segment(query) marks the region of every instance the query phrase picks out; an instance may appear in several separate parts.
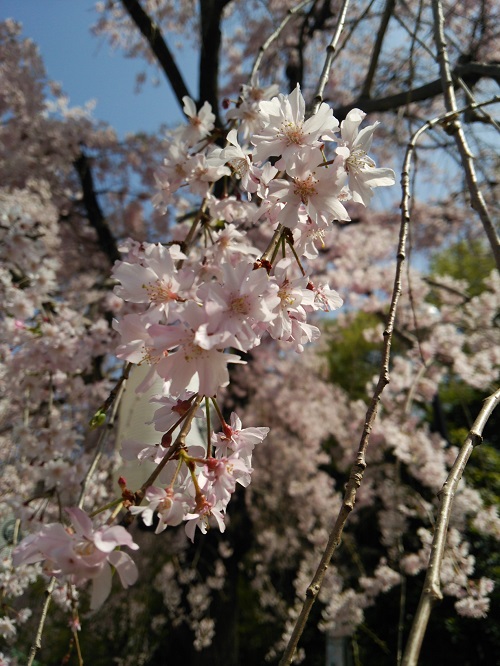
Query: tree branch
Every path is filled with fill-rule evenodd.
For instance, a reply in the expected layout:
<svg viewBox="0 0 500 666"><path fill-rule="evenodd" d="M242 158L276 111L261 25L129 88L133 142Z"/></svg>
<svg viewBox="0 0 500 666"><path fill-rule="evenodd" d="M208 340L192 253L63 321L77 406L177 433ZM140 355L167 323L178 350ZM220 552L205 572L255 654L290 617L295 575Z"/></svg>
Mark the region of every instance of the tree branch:
<svg viewBox="0 0 500 666"><path fill-rule="evenodd" d="M207 101L211 104L212 110L216 117L216 127L221 125L218 109L219 102L218 95L219 57L221 42L221 31L220 26L223 12L228 0L199 0L200 14L200 30L201 42L199 75L199 104Z"/></svg>
<svg viewBox="0 0 500 666"><path fill-rule="evenodd" d="M396 0L386 0L386 4L384 10L371 57L369 68L362 88L361 97L365 98L369 98L372 85L381 52L383 42L389 22L394 10Z"/></svg>
<svg viewBox="0 0 500 666"><path fill-rule="evenodd" d="M32 666L34 662L37 651L42 648L42 639L44 627L51 601L53 591L55 587L56 581L56 577L51 577L48 585L45 591L45 599L34 642L30 650L27 666Z"/></svg>
<svg viewBox="0 0 500 666"><path fill-rule="evenodd" d="M424 101L435 97L443 92L441 78L422 86L385 97L372 99L360 96L350 104L334 109L334 116L343 121L349 111L355 108L360 108L367 113L374 112L383 112L395 110L410 103ZM456 66L452 73L453 89L459 88L460 84L457 78L460 78L472 87L482 78L491 78L500 84L500 64L493 63L489 64L477 62L472 62Z"/></svg>
<svg viewBox="0 0 500 666"><path fill-rule="evenodd" d="M180 71L168 46L163 37L159 27L144 10L138 0L122 0L123 5L134 22L149 44L158 62L173 90L173 91L182 110L183 106L182 98L185 96L191 97Z"/></svg>
<svg viewBox="0 0 500 666"><path fill-rule="evenodd" d="M436 601L443 599L440 584L441 567L444 555L447 531L454 497L466 465L474 448L482 442L482 432L490 416L500 400L500 388L486 399L482 408L471 429L439 494L440 502L432 544L430 557L425 580L419 604L413 623L401 666L417 666L421 647L432 608Z"/></svg>
<svg viewBox="0 0 500 666"><path fill-rule="evenodd" d="M323 92L328 81L334 57L342 31L344 27L349 4L349 0L343 0L342 6L339 13L336 29L331 41L326 48L326 56L322 72L320 76L314 99L313 99L311 116L315 114L323 101Z"/></svg>
<svg viewBox="0 0 500 666"><path fill-rule="evenodd" d="M497 233L478 183L472 154L459 119L454 89L454 81L449 63L447 47L444 30L444 17L442 5L440 0L433 0L432 5L434 21L434 37L437 49L437 59L440 67L441 81L447 111L456 114L447 130L454 138L461 161L471 199L470 203L472 208L478 213L493 253L498 271L500 271L500 239Z"/></svg>
<svg viewBox="0 0 500 666"><path fill-rule="evenodd" d="M82 152L78 158L74 161L74 166L77 172L83 192L83 202L91 225L95 230L97 234L100 248L108 257L111 263L113 263L121 258L115 239L110 230L102 211L95 192L93 178L89 161L86 155Z"/></svg>
<svg viewBox="0 0 500 666"><path fill-rule="evenodd" d="M280 24L259 48L258 51L257 56L253 64L249 79L249 83L253 82L261 63L263 56L269 47L281 33L287 24L293 16L301 11L311 0L301 0L295 7L288 9L283 19Z"/></svg>

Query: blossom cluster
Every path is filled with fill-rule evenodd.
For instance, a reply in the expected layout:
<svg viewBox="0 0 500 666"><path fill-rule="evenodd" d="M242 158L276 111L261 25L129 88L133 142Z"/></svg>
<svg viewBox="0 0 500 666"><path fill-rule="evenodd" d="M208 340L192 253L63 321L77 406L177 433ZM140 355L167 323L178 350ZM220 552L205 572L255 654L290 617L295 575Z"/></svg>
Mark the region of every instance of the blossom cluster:
<svg viewBox="0 0 500 666"><path fill-rule="evenodd" d="M307 320L314 311L333 311L342 305L342 298L326 284L314 285L301 263L317 256L319 244L334 221L350 219L343 203L351 199L367 205L374 187L393 184L395 174L389 169L377 169L368 154L375 125L358 132L364 113L354 109L340 126L328 104L322 104L315 115L306 120L304 99L298 86L290 96L281 95L267 99L275 90L244 87L240 104L227 114L232 124L240 123L228 131L226 148L215 147L209 138L216 118L207 102L198 111L190 98L183 99L189 123L171 134L164 164L155 175L159 190L153 201L158 206L167 207L179 189L187 186L192 194L204 197L213 218L204 224L205 247L194 252L182 242L167 247L159 244L130 244L127 259L115 264L116 294L136 307L113 325L122 337L117 356L132 363L148 363L164 381L163 399L179 414L179 404L188 404L187 389L212 398L229 383L228 363L244 363L236 351L247 353L259 344L264 333L298 351L319 337L319 329ZM243 430L236 414L230 426L223 421L223 438L213 434L214 457L187 450L182 454L191 474L173 471L173 479L166 489L152 487L146 490L147 507L131 507L131 513L141 514L147 524L152 524L154 511L159 515L158 531L187 520L186 531L192 539L196 524L204 531L207 514L215 517L222 531L224 512L236 482L246 486L250 480L250 448L242 443L252 429ZM282 230L283 248L290 250L280 259L275 251L269 259L253 245L248 227L258 225ZM246 197L248 206L231 195L217 199L213 193L214 182L229 177ZM168 433L176 421L165 419L168 404L155 414L155 429ZM141 446L137 458L151 457L158 464L169 449L160 444L149 451ZM337 144L331 161L326 158L326 144ZM258 428L251 436L263 439L268 429ZM130 446L125 446L125 458L130 458ZM241 433L235 446L235 433Z"/></svg>
<svg viewBox="0 0 500 666"><path fill-rule="evenodd" d="M146 506L132 506L129 511L135 515L141 515L145 525L152 525L154 513L159 517L155 533L163 532L169 525L174 526L186 521L185 532L193 542L196 526L205 534L209 526L209 519L212 515L222 533L225 529L224 516L228 502L238 483L244 487L249 485L253 469L251 465L253 448L267 436L270 428L260 427L242 428L241 421L233 411L229 424L224 422L222 432L212 434L211 443L215 451L213 456L206 456L203 447L196 445L187 446L180 455L178 461L169 461L162 476L171 480L165 488L151 486L146 490L145 497L148 503ZM169 450L161 445L143 450L138 455L144 459L149 455L158 463ZM165 413L165 406L156 411Z"/></svg>
<svg viewBox="0 0 500 666"><path fill-rule="evenodd" d="M198 113L191 99L185 98L185 110L190 122L172 134L164 164L156 174L159 191L153 200L158 206L169 206L176 191L187 186L193 194L203 196L224 226L205 223L205 248L198 254L185 255L179 245L166 246L147 244L131 246L127 260L116 264L112 275L120 283L115 292L129 303L143 304L144 312L126 315L114 325L123 338L117 356L133 363L149 362L166 382L171 393L178 396L193 380L192 389L203 395L212 396L229 382L228 364L243 362L229 348L246 353L259 344L264 333L299 351L319 336L319 330L307 319L316 310L332 311L343 305L340 296L326 284L315 285L305 271L300 258L313 259L333 222L350 219L344 204L350 199L367 205L374 187L394 184L394 173L389 169L378 169L368 155L375 124L357 132L365 114L355 108L339 126L330 107L324 102L315 114L306 120L304 99L298 86L290 96L281 95L258 103L258 123L249 143L239 144L237 128L229 130L226 148L214 147L209 139L216 118L206 102ZM218 199L211 193L214 183L233 174L241 190L260 204L248 207L238 229L226 215L230 197ZM288 255L280 259L274 250L270 259L254 247L242 225L259 224L281 229L283 249L289 248ZM240 121L244 137L248 115L235 109L230 116ZM338 133L333 159L325 159L326 144L334 142Z"/></svg>
<svg viewBox="0 0 500 666"><path fill-rule="evenodd" d="M213 398L230 383L228 365L246 363L236 352L248 353L259 344L265 334L298 351L319 337L319 329L307 319L316 311L332 311L343 305L340 296L326 284L315 285L302 264L318 255L317 245L334 222L350 219L343 203L351 199L367 205L374 187L393 184L395 174L389 169L377 169L368 154L375 124L358 132L364 114L356 108L340 126L325 102L308 120L299 86L290 94L267 98L273 90L246 86L239 105L227 113L231 124L225 149L212 144L215 117L208 102L198 111L190 98L183 98L188 124L172 132L163 165L155 175L159 191L152 200L157 207L169 207L180 188L188 188L191 194L203 197L210 214L196 213L189 233L196 232L199 220L203 219L204 248L192 249L184 239L170 245L129 242L127 258L116 263L112 275L118 283L114 292L135 309L112 324L122 337L116 356L131 363L151 365L151 372L142 389L157 375L163 379L163 394L156 399L166 404L155 413L155 428L169 436L195 395ZM196 524L205 532L207 517L212 515L223 532L223 515L236 483L246 486L250 481L250 449L243 442L252 429L243 430L236 414L230 427L222 418L223 446L214 434L205 454L186 448L167 464L173 468L166 488L151 487L146 490L147 507L131 506L130 513L141 514L146 524L152 525L154 512L159 516L157 532L187 520L186 531L192 539ZM157 465L170 450L161 443L145 448L138 442L126 442L121 451L126 459L152 459ZM251 243L252 228L263 227L280 235L283 257L275 250L260 251ZM245 197L241 200L228 194L218 199L213 193L215 183L224 178ZM326 145L336 143L332 159L326 159ZM261 441L266 428L255 428ZM237 446L233 435L240 432ZM239 227L234 224L239 213Z"/></svg>
<svg viewBox="0 0 500 666"><path fill-rule="evenodd" d="M184 98L184 110L189 123L171 132L163 164L154 175L158 189L152 203L163 212L183 193L185 210L198 196L204 203L174 232L171 244L126 242L127 255L114 265L115 294L128 305L112 324L121 337L116 356L132 364L149 364L151 373L138 390L145 390L160 376L163 391L152 399L162 406L156 410L152 424L160 436L153 447L131 439L120 443L124 460L151 461L163 469L154 483L136 495L123 486L125 506L150 526L156 521L156 533L185 522L185 532L192 541L197 527L205 534L211 520L223 533L227 505L238 484L245 487L251 482L253 448L266 437L269 427L244 428L235 412L227 424L215 400L219 391L230 383L228 364L245 364L244 358L266 335L296 352L319 337L319 330L310 320L315 312L336 310L344 301L328 284L312 279L307 270L335 221L349 221L346 201L368 204L374 187L394 184L394 173L389 169L379 169L368 155L376 124L358 131L365 114L355 108L340 125L324 102L313 116L306 118L305 104L299 86L289 95L277 95L274 85L264 90L254 85L245 86L238 104L228 112L227 146L216 146L215 115L207 102L198 111L192 99ZM14 550L14 564L44 561L45 571L73 584L93 580L92 605L99 606L110 590L110 565L116 568L124 587L132 583L138 574L130 556L115 549L120 546L138 547L121 527L92 529L92 521L81 509L69 509L72 527L53 522L27 538ZM175 432L186 420L205 416L199 406L203 398L214 403L221 426L220 432L208 431L206 445L172 443Z"/></svg>
<svg viewBox="0 0 500 666"><path fill-rule="evenodd" d="M99 607L107 597L111 589L112 575L111 564L117 572L124 587L127 587L135 582L138 574L136 566L128 554L117 549L124 545L136 551L138 546L124 527L120 526L102 527L94 530L91 519L80 508L65 509L71 519L72 527L65 528L60 522L44 525L40 531L25 538L13 552L13 566L44 561L45 573L59 578L63 577L74 585L92 579L91 609Z"/></svg>

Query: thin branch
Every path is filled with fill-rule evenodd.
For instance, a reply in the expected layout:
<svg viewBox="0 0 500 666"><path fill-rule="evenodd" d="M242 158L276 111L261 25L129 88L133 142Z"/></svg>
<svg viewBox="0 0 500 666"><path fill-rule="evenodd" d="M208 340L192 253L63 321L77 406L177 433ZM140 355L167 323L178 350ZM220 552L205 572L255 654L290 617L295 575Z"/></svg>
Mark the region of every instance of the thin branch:
<svg viewBox="0 0 500 666"><path fill-rule="evenodd" d="M362 88L361 97L367 98L370 97L371 89L378 64L383 42L385 37L390 18L393 14L396 0L386 0L386 4L382 16L380 26L378 30L367 74Z"/></svg>
<svg viewBox="0 0 500 666"><path fill-rule="evenodd" d="M121 258L114 236L111 232L100 206L95 190L92 172L89 160L85 153L82 151L78 158L74 162L74 166L77 172L83 192L83 203L85 207L90 224L95 230L97 234L100 248L108 257L111 263L113 263Z"/></svg>
<svg viewBox="0 0 500 666"><path fill-rule="evenodd" d="M50 580L45 592L45 600L42 611L34 642L30 650L27 666L32 666L37 652L42 646L41 642L45 623L51 601L51 596L55 587L56 579L57 578L53 577Z"/></svg>
<svg viewBox="0 0 500 666"><path fill-rule="evenodd" d="M341 507L320 562L312 580L306 591L306 597L279 666L285 666L291 663L299 640L304 630L312 606L319 593L322 583L331 559L340 542L345 524L354 507L357 490L361 484L366 464L365 458L371 431L376 418L379 403L383 390L389 382L389 362L397 308L402 289L402 274L406 251L406 243L410 221L410 176L412 160L418 140L423 133L438 124L446 124L455 114L451 113L429 120L413 136L408 145L403 166L401 182L402 189L401 220L395 276L391 302L384 332L384 341L379 379L365 417L365 422L355 462L352 467Z"/></svg>
<svg viewBox="0 0 500 666"><path fill-rule="evenodd" d="M478 184L472 155L470 150L461 124L457 115L449 129L455 140L465 174L466 181L471 199L471 206L479 215L493 252L497 268L500 272L500 240L492 221L483 196ZM437 58L440 68L442 88L448 112L457 112L457 108L452 74L449 62L447 47L444 30L444 18L441 0L433 0L432 5L434 21L434 36L437 49Z"/></svg>
<svg viewBox="0 0 500 666"><path fill-rule="evenodd" d="M438 79L424 85L385 97L371 99L360 97L348 104L334 109L334 114L339 120L343 120L349 111L355 108L361 108L367 113L393 111L410 103L419 102L436 97L443 92L442 81ZM452 88L459 88L458 78L462 78L468 85L475 85L480 78L491 78L500 83L500 65L472 62L454 67Z"/></svg>
<svg viewBox="0 0 500 666"><path fill-rule="evenodd" d="M110 396L105 403L107 410L112 403L112 409L108 421L102 429L97 444L93 460L86 473L81 485L82 486L79 499L77 504L78 508L83 509L86 494L92 477L98 465L105 447L108 437L114 426L116 416L132 365L128 362L125 367L122 375L117 384L111 392Z"/></svg>
<svg viewBox="0 0 500 666"><path fill-rule="evenodd" d="M286 14L282 21L276 29L259 48L258 53L253 65L250 76L250 83L253 83L264 55L272 43L276 40L292 17L296 14L301 11L301 9L311 2L311 0L304 0L292 8L287 10Z"/></svg>
<svg viewBox="0 0 500 666"><path fill-rule="evenodd" d="M423 278L423 281L429 285L443 290L460 297L462 300L461 306L471 300L471 296L460 290L450 286L442 283L434 279L428 278Z"/></svg>
<svg viewBox="0 0 500 666"><path fill-rule="evenodd" d="M342 52L347 45L350 39L357 28L370 13L372 8L375 4L377 0L371 0L368 4L360 14L354 19L351 18L349 22L349 28L344 30L344 36L342 42L340 46L336 51L332 58L331 65L333 64Z"/></svg>
<svg viewBox="0 0 500 666"><path fill-rule="evenodd" d="M343 30L349 4L349 0L343 0L343 4L341 8L335 32L330 43L326 48L326 56L323 70L320 76L316 92L312 102L312 110L311 115L315 114L323 101L323 93L329 78L331 68L342 30Z"/></svg>
<svg viewBox="0 0 500 666"><path fill-rule="evenodd" d="M182 110L183 106L182 98L185 96L191 96L184 81L184 79L162 34L159 27L144 10L138 0L122 0L122 3L133 21L148 42L160 66L172 88L174 93Z"/></svg>
<svg viewBox="0 0 500 666"><path fill-rule="evenodd" d="M477 122L483 122L492 125L500 134L500 125L491 115L481 108L478 113L472 112L464 116L464 121L469 123L474 121ZM457 80L460 87L461 87L470 103L475 104L477 100L471 89L460 76Z"/></svg>
<svg viewBox="0 0 500 666"><path fill-rule="evenodd" d="M419 604L413 622L402 663L402 666L416 666L432 608L436 602L442 599L442 594L440 584L441 569L443 560L449 521L454 497L466 465L475 447L482 442L482 432L490 416L500 400L500 389L487 398L467 437L439 494L440 502L431 549L430 557L425 580Z"/></svg>

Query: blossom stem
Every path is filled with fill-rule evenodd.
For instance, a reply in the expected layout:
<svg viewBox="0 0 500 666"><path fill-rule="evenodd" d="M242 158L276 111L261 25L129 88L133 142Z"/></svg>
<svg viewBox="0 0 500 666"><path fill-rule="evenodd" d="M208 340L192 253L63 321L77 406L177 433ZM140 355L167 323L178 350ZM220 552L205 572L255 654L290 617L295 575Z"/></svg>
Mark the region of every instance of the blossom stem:
<svg viewBox="0 0 500 666"><path fill-rule="evenodd" d="M295 258L299 268L301 272L304 277L306 276L306 273L300 261L300 259L297 253L293 244L292 240L287 234L286 239L286 241L292 252Z"/></svg>
<svg viewBox="0 0 500 666"><path fill-rule="evenodd" d="M185 444L186 438L190 430L192 421L197 410L203 399L203 396L197 395L185 417L184 423L179 434L169 450L152 473L135 494L137 507L141 503L144 498L146 490L153 484L169 460L175 456Z"/></svg>
<svg viewBox="0 0 500 666"><path fill-rule="evenodd" d="M211 426L210 405L209 398L205 397L206 414L207 430L207 457L210 457L211 453Z"/></svg>
<svg viewBox="0 0 500 666"><path fill-rule="evenodd" d="M99 508L88 514L90 518L92 518L108 509L115 507L123 502L122 498L120 497L121 498L116 498L110 502Z"/></svg>
<svg viewBox="0 0 500 666"><path fill-rule="evenodd" d="M112 525L112 524L123 507L123 501L122 501L117 504L117 505L106 522L107 525Z"/></svg>
<svg viewBox="0 0 500 666"><path fill-rule="evenodd" d="M179 473L181 468L185 461L183 457L181 456L180 455L179 460L177 466L172 479L169 485L169 488L173 489L175 482L176 479Z"/></svg>
<svg viewBox="0 0 500 666"><path fill-rule="evenodd" d="M73 636L77 653L79 666L83 666L83 658L79 641L78 635L78 631L75 629L73 629Z"/></svg>
<svg viewBox="0 0 500 666"><path fill-rule="evenodd" d="M104 403L98 411L104 414L112 405L112 409L105 428L101 432L93 459L82 482L82 486L79 499L77 505L78 508L83 509L85 498L90 481L98 465L109 435L114 426L115 419L132 365L131 363L127 363L123 370L122 375Z"/></svg>
<svg viewBox="0 0 500 666"><path fill-rule="evenodd" d="M263 262L268 261L270 256L273 255L275 256L276 247L278 246L281 239L281 235L283 230L283 225L279 224L272 237L266 249L262 255L261 254L260 261Z"/></svg>
<svg viewBox="0 0 500 666"><path fill-rule="evenodd" d="M216 398L212 398L212 401L217 413L221 423L221 426L227 425L227 424L223 416L220 408L217 402Z"/></svg>
<svg viewBox="0 0 500 666"><path fill-rule="evenodd" d="M273 248L273 252L270 261L271 265L275 262L280 246L282 243L283 234L284 228L282 227L280 231L280 234L276 243L274 247Z"/></svg>

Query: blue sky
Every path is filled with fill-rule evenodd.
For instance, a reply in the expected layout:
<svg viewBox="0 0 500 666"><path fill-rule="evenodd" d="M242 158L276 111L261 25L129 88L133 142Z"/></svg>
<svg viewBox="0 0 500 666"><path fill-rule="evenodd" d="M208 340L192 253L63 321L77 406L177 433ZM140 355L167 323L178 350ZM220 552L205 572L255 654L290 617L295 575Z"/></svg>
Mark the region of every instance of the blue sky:
<svg viewBox="0 0 500 666"><path fill-rule="evenodd" d="M0 0L0 19L12 18L23 24L23 35L30 38L38 44L49 78L62 84L63 89L70 99L70 105L81 105L94 98L97 103L94 116L111 124L122 137L126 132L156 131L161 123L176 123L182 119L182 113L164 78L161 79L159 88L147 83L141 93L135 94L135 77L143 68L143 61L124 58L120 51L114 50L103 39L92 36L89 29L95 21L94 0ZM192 93L196 95L196 82L193 78L197 68L196 55L185 50L181 56L176 58Z"/></svg>

